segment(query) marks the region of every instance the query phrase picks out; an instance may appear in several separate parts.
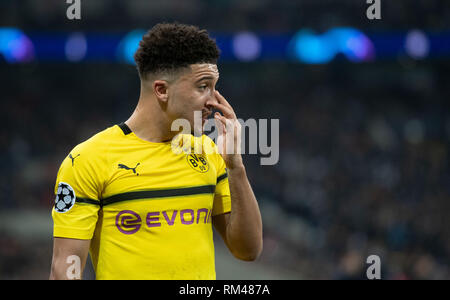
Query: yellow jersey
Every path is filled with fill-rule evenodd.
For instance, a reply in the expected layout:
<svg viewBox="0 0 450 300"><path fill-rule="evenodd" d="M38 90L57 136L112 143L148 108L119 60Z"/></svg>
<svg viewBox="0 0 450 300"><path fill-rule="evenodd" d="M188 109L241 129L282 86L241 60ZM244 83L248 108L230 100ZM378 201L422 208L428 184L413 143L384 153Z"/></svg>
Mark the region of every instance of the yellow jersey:
<svg viewBox="0 0 450 300"><path fill-rule="evenodd" d="M53 237L91 239L90 254L97 279L216 279L212 223L211 217L231 211L231 200L225 163L212 140L205 135L198 137L183 135L176 142L154 143L142 140L133 133L124 122L108 128L75 147L64 160L58 172L55 188L55 204L51 214L54 222ZM202 152L192 151L200 144ZM186 136L193 142L189 145L186 141Z"/></svg>

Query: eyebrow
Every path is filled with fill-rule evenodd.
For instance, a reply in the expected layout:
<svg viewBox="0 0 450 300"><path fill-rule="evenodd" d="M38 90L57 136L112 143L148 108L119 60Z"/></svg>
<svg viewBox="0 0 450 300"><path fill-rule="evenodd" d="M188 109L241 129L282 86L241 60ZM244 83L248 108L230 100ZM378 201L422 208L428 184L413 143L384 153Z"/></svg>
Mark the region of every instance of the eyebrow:
<svg viewBox="0 0 450 300"><path fill-rule="evenodd" d="M195 82L197 82L197 83L204 80L213 80L216 78L212 76L204 75L206 76L203 76Z"/></svg>

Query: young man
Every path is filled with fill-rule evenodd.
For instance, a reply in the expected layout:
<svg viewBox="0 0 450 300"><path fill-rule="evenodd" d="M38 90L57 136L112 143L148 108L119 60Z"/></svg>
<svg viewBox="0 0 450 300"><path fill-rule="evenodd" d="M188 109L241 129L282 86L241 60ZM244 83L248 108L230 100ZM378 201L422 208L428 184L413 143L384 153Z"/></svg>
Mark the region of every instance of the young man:
<svg viewBox="0 0 450 300"><path fill-rule="evenodd" d="M158 24L144 36L135 55L141 82L141 95L135 111L126 122L110 127L75 147L63 162L59 171L55 188L56 200L52 214L54 222L54 245L50 279L76 278L72 264L79 262L81 275L90 252L97 279L216 279L212 224L219 232L230 251L239 260L254 261L262 252L262 223L258 205L246 175L246 171L239 151L240 125L231 106L215 88L219 75L217 64L219 53L217 46L206 31L193 26L177 24ZM192 137L193 142L190 146L178 131L171 131L174 120L186 119L197 136L213 108L223 112L214 115L219 134L217 147L206 135ZM194 149L200 142L202 153L175 151L173 145ZM194 111L202 112L202 122L194 122Z"/></svg>

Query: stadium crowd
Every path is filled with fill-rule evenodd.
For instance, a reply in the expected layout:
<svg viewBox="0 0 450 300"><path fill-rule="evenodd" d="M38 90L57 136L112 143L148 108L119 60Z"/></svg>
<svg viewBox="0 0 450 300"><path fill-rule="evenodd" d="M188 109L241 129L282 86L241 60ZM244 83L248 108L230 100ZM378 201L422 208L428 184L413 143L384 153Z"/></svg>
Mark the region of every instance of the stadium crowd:
<svg viewBox="0 0 450 300"><path fill-rule="evenodd" d="M259 263L285 268L306 279L364 279L367 267L366 258L373 253L381 258L382 279L450 279L450 224L448 219L450 187L449 149L450 127L449 89L442 75L448 71L448 64L409 62L351 65L343 62L336 62L326 67L278 63L220 64L221 78L217 86L231 103L241 119L280 119L280 160L275 166L260 166L260 155L244 155L250 180L260 204L264 225L264 250ZM0 144L0 211L34 210L50 212L54 198L53 190L59 164L75 145L102 129L125 120L135 107L139 91L138 79L133 66L117 65L54 65L2 66L0 73L2 84ZM0 228L0 278L47 278L51 257L51 237L41 242L26 242Z"/></svg>
<svg viewBox="0 0 450 300"><path fill-rule="evenodd" d="M275 166L260 166L260 155L245 155L248 174L260 205L264 224L264 251L258 263L288 270L305 279L366 279L367 256L380 256L382 279L450 279L450 163L450 89L447 80L450 65L448 59L416 61L400 56L398 61L376 61L365 64L354 64L338 60L330 64L314 66L281 62L230 63L219 64L221 75L218 87L242 119L280 119L280 159ZM121 64L92 63L80 64L43 64L36 62L24 65L7 65L0 55L0 118L3 123L0 127L0 214L6 215L21 211L43 211L49 218L54 199L54 186L59 165L74 146L102 129L126 120L133 110L139 95L139 83L134 67ZM82 1L82 21L74 22L65 18L66 2L58 0L2 0L0 4L0 27L14 27L35 31L130 30L163 21L177 21L195 24L213 31L293 32L306 27L319 31L336 26L352 26L365 30L407 30L416 28L438 32L449 28L450 6L447 0L382 1L382 20L369 22L366 17L367 1L267 0L238 1L210 0L135 0L131 1L109 0ZM0 230L0 279L47 279L50 272L52 237L23 239L1 225Z"/></svg>
<svg viewBox="0 0 450 300"><path fill-rule="evenodd" d="M110 0L83 1L82 6L81 22L75 22L65 19L66 11L69 6L66 1L54 0L44 0L40 1L30 0L17 1L13 0L2 0L0 4L0 26L16 26L26 30L44 29L51 30L73 29L120 30L127 28L147 28L149 24L165 21L181 21L206 27L210 30L226 31L249 30L272 32L280 32L296 30L302 27L311 27L320 30L335 26L354 26L364 29L395 29L427 28L431 30L448 30L448 20L450 16L450 5L444 0L381 1L382 21L368 22L365 12L369 6L366 1L356 0L304 0L300 1L284 0L185 0L181 1L173 0L134 0L130 1Z"/></svg>

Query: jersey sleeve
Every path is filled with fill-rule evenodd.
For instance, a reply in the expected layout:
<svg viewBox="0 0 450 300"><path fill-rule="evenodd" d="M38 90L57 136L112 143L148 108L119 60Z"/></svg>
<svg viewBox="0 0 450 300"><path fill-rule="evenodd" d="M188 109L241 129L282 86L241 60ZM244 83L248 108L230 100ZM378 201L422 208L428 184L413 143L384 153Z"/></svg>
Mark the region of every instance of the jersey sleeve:
<svg viewBox="0 0 450 300"><path fill-rule="evenodd" d="M217 180L215 192L212 216L221 214L231 212L231 199L227 171L225 167L225 163L222 158L218 153L219 166L218 171L219 169Z"/></svg>
<svg viewBox="0 0 450 300"><path fill-rule="evenodd" d="M99 149L95 149L91 143L86 142L74 148L62 163L58 172L55 188L55 203L52 212L52 216L54 224L53 231L53 237L59 237L81 239L92 239L98 218L98 213L101 206L100 197L103 186L103 182L102 175L105 167L104 158L99 155Z"/></svg>
<svg viewBox="0 0 450 300"><path fill-rule="evenodd" d="M207 136L208 146L206 147L206 151L210 151L209 153L214 156L214 160L216 165L216 174L217 178L213 205L212 216L227 213L231 211L231 199L227 171L225 162L222 157L219 153L217 147L213 141Z"/></svg>

